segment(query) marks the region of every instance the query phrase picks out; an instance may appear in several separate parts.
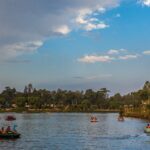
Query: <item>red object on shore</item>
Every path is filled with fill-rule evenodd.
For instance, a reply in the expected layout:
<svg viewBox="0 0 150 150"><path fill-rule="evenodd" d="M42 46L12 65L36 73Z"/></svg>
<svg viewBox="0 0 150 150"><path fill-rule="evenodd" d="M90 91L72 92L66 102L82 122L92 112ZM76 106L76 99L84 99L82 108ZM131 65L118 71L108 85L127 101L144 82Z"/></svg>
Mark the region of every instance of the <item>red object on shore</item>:
<svg viewBox="0 0 150 150"><path fill-rule="evenodd" d="M7 121L13 121L17 119L13 116L11 115L9 115L4 119Z"/></svg>

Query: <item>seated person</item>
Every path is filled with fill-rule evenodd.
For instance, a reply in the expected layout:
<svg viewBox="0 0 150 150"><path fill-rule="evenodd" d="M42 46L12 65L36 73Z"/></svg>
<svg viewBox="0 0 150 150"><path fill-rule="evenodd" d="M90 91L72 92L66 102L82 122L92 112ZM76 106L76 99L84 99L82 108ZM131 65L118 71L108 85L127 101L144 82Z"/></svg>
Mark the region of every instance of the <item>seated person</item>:
<svg viewBox="0 0 150 150"><path fill-rule="evenodd" d="M98 118L94 117L94 120L97 121L97 119Z"/></svg>
<svg viewBox="0 0 150 150"><path fill-rule="evenodd" d="M13 128L13 132L16 133L17 133L16 127L18 126L16 125L14 125Z"/></svg>
<svg viewBox="0 0 150 150"><path fill-rule="evenodd" d="M4 131L4 127L2 127L0 132L3 134L5 130Z"/></svg>
<svg viewBox="0 0 150 150"><path fill-rule="evenodd" d="M150 123L148 123L146 128L150 128Z"/></svg>
<svg viewBox="0 0 150 150"><path fill-rule="evenodd" d="M11 129L9 125L6 129L5 133L6 131L6 133L11 131Z"/></svg>
<svg viewBox="0 0 150 150"><path fill-rule="evenodd" d="M92 116L91 119L91 121L97 121L97 118L94 116Z"/></svg>
<svg viewBox="0 0 150 150"><path fill-rule="evenodd" d="M95 117L91 116L91 120L95 119L93 118Z"/></svg>

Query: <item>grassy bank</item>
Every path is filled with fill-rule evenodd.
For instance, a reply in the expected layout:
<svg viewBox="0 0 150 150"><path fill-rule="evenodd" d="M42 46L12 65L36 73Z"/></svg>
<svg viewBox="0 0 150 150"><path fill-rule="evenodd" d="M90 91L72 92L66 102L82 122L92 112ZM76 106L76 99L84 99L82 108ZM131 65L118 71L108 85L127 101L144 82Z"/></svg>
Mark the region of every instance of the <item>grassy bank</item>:
<svg viewBox="0 0 150 150"><path fill-rule="evenodd" d="M144 119L150 120L150 110L148 109L144 110L140 108L136 108L128 111L124 111L124 116L129 117L139 118Z"/></svg>

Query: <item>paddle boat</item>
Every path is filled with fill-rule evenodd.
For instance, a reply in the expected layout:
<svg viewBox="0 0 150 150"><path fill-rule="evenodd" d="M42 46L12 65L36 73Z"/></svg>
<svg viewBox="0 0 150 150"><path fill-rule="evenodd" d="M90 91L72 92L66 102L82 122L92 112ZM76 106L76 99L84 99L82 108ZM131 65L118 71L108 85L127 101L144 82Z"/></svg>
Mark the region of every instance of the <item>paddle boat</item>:
<svg viewBox="0 0 150 150"><path fill-rule="evenodd" d="M124 121L124 117L123 116L119 116L118 119L118 121Z"/></svg>
<svg viewBox="0 0 150 150"><path fill-rule="evenodd" d="M12 115L8 115L4 118L6 122L7 125L8 123L7 127L2 126L0 129L0 139L15 139L20 138L20 136L21 134L17 132L16 128L17 126L15 123L11 129L11 125L10 125L12 121L15 121L16 119L16 117Z"/></svg>
<svg viewBox="0 0 150 150"><path fill-rule="evenodd" d="M95 116L91 116L91 122L98 122L97 118Z"/></svg>
<svg viewBox="0 0 150 150"><path fill-rule="evenodd" d="M9 125L5 130L4 127L1 128L0 133L0 138L3 139L15 139L20 138L20 133L18 133L16 129L15 130L16 126L15 124L12 130L11 129Z"/></svg>
<svg viewBox="0 0 150 150"><path fill-rule="evenodd" d="M17 119L12 115L7 115L9 116L6 116L5 120L8 121L13 121Z"/></svg>
<svg viewBox="0 0 150 150"><path fill-rule="evenodd" d="M15 133L11 131L7 133L0 133L0 139L15 139L20 138L20 134L19 133Z"/></svg>
<svg viewBox="0 0 150 150"><path fill-rule="evenodd" d="M150 124L149 122L145 128L144 129L145 134L146 133L150 133Z"/></svg>

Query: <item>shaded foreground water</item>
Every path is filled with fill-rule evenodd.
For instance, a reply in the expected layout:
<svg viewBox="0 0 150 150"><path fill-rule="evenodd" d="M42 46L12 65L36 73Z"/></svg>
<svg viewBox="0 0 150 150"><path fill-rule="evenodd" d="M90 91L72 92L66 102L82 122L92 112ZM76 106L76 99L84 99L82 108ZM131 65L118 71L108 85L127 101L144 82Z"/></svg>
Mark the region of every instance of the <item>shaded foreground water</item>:
<svg viewBox="0 0 150 150"><path fill-rule="evenodd" d="M90 118L91 114L87 113L43 113L39 114L15 114L17 119L15 122L18 126L18 131L22 134L20 139L14 140L16 141L10 140L0 140L0 150L146 150L150 149L150 136L146 135L143 131L144 126L146 125L146 121L137 119L129 118L125 118L125 122L118 122L117 119L118 114L112 113L103 113L95 114L97 117L99 122L95 123L90 123ZM7 114L0 114L2 119ZM6 123L0 119L1 125Z"/></svg>

